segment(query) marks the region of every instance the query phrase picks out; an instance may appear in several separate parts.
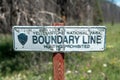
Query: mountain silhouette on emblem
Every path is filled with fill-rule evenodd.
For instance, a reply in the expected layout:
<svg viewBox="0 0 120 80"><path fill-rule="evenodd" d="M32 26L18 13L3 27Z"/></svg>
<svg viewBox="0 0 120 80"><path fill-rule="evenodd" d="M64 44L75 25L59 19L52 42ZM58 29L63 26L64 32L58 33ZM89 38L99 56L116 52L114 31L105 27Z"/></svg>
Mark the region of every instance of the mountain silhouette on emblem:
<svg viewBox="0 0 120 80"><path fill-rule="evenodd" d="M24 45L25 45L28 39L28 36L26 34L22 33L18 35L18 39L21 44Z"/></svg>

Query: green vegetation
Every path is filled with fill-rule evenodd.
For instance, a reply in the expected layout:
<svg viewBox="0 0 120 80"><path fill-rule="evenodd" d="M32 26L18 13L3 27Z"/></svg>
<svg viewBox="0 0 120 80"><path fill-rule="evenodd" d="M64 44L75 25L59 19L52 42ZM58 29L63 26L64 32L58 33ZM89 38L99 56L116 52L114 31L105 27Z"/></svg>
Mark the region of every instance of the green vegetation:
<svg viewBox="0 0 120 80"><path fill-rule="evenodd" d="M65 54L65 79L68 80L120 80L120 76L119 78L120 72L120 51L119 53L120 47L120 36L119 38L120 32L120 24L116 24L113 26L109 25L111 24L106 24L107 28L107 40L106 47L105 51L101 52L91 52L73 53L69 53ZM52 54L48 53L42 53L36 52L38 53L30 52L14 52L12 49L12 37L9 35L0 35L1 39L0 37L0 80L53 80L52 75Z"/></svg>
<svg viewBox="0 0 120 80"><path fill-rule="evenodd" d="M93 17L93 23L94 25L98 25L103 23L103 16L102 11L100 5L100 1L102 0L95 0L94 5L95 6L97 6L93 8L94 12Z"/></svg>

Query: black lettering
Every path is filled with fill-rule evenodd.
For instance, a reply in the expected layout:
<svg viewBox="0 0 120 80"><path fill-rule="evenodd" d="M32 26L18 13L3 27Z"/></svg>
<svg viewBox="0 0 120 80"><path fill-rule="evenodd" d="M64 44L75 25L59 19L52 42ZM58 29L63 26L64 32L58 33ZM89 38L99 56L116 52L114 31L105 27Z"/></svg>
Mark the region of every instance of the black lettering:
<svg viewBox="0 0 120 80"><path fill-rule="evenodd" d="M62 43L62 36L57 36L57 43L60 44Z"/></svg>
<svg viewBox="0 0 120 80"><path fill-rule="evenodd" d="M32 38L33 44L37 44L38 43L37 36L32 36Z"/></svg>
<svg viewBox="0 0 120 80"><path fill-rule="evenodd" d="M39 43L42 44L44 43L44 37L43 36L39 36L38 40L39 38Z"/></svg>
<svg viewBox="0 0 120 80"><path fill-rule="evenodd" d="M68 43L67 36L64 37L64 42Z"/></svg>
<svg viewBox="0 0 120 80"><path fill-rule="evenodd" d="M97 36L97 44L100 44L101 42L101 36Z"/></svg>
<svg viewBox="0 0 120 80"><path fill-rule="evenodd" d="M50 36L45 36L45 42L46 44L50 44Z"/></svg>
<svg viewBox="0 0 120 80"><path fill-rule="evenodd" d="M71 41L74 45L74 36L69 36L69 43L71 43Z"/></svg>
<svg viewBox="0 0 120 80"><path fill-rule="evenodd" d="M52 45L54 42L56 45L56 36L51 36L51 41Z"/></svg>
<svg viewBox="0 0 120 80"><path fill-rule="evenodd" d="M91 36L90 42L91 41L90 43L92 44L93 42L95 45L96 40L96 36Z"/></svg>
<svg viewBox="0 0 120 80"><path fill-rule="evenodd" d="M78 42L79 36L75 36L76 41L76 45Z"/></svg>
<svg viewBox="0 0 120 80"><path fill-rule="evenodd" d="M85 36L83 36L82 40L83 38L83 44L87 44L87 42L85 40Z"/></svg>

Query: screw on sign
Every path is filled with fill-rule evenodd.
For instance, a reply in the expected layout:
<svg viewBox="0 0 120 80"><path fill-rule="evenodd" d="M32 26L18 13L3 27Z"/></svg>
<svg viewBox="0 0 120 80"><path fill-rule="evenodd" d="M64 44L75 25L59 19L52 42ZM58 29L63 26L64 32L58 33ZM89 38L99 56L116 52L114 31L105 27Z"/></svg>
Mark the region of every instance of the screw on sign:
<svg viewBox="0 0 120 80"><path fill-rule="evenodd" d="M53 66L54 72L53 70L54 74L53 73L54 76L54 80L64 80L64 53L59 52L55 52L53 55ZM64 23L54 23L53 26L64 26Z"/></svg>

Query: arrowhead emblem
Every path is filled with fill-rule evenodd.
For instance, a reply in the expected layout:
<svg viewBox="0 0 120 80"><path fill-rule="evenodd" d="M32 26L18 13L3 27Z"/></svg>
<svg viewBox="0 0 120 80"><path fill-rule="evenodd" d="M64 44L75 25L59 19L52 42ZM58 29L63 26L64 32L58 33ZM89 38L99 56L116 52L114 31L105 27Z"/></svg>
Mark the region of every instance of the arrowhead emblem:
<svg viewBox="0 0 120 80"><path fill-rule="evenodd" d="M28 36L26 34L22 33L18 35L18 39L21 44L24 45L25 45L28 39Z"/></svg>

